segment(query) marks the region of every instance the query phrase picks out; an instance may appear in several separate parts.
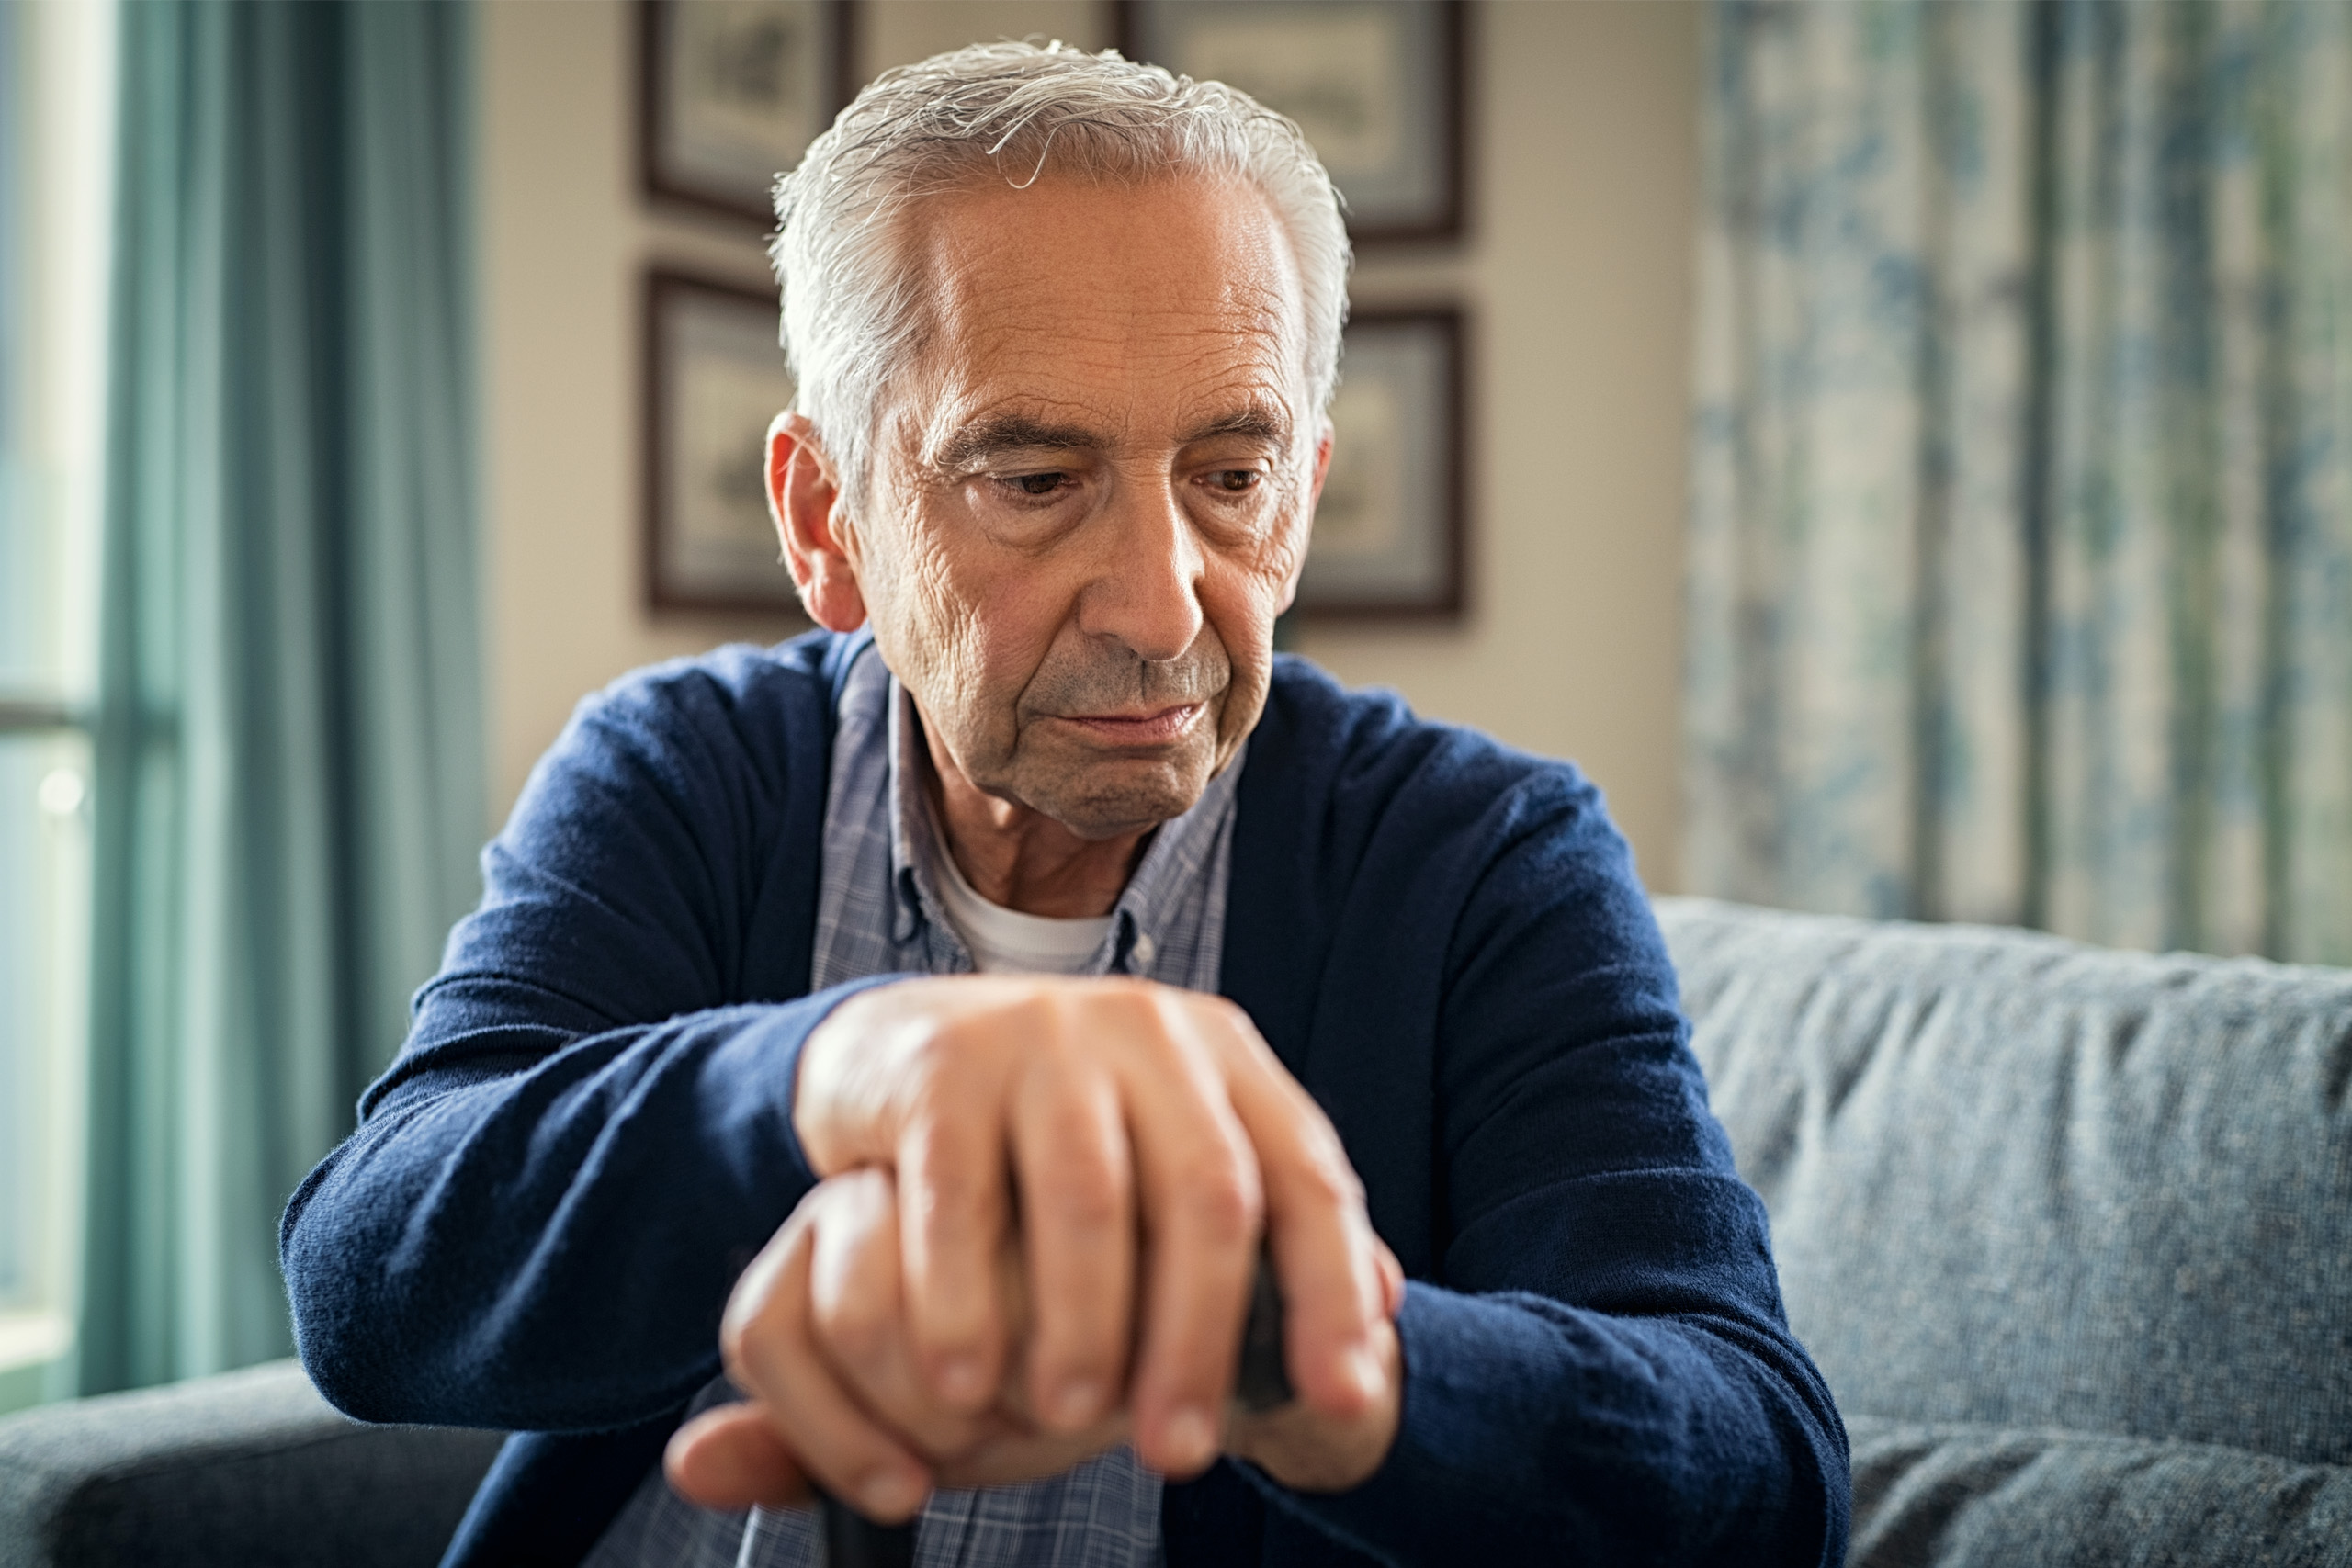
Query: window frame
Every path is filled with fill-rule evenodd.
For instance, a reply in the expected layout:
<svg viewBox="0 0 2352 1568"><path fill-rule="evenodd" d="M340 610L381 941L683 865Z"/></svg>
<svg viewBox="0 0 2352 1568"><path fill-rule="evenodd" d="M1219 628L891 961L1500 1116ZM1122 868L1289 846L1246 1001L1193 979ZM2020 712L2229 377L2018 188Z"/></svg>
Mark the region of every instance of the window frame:
<svg viewBox="0 0 2352 1568"><path fill-rule="evenodd" d="M85 694L94 692L116 91L116 6L112 0L85 0L72 6L12 6L0 44L0 109L15 120L0 142L11 209L0 230L10 323L0 394L0 440L13 480L6 499L25 526L22 581L0 583L0 611L33 629L0 678L0 748L31 754L18 779L34 784L33 798L0 802L16 820L0 830L25 834L26 887L0 889L0 897L25 897L15 959L28 985L9 1005L24 1010L23 1104L6 1108L6 1136L23 1134L33 1150L24 1190L0 1186L0 1201L21 1205L23 1287L0 1304L0 1413L71 1393L85 1184L93 706Z"/></svg>

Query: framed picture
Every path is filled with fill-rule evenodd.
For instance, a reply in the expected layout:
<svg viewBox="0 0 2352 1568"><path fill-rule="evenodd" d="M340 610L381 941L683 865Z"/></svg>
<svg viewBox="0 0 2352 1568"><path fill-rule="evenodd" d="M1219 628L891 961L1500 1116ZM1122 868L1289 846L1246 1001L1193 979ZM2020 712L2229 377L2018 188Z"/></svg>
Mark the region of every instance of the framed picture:
<svg viewBox="0 0 2352 1568"><path fill-rule="evenodd" d="M1463 229L1464 16L1463 0L1118 0L1118 37L1123 53L1198 79L1217 79L1240 89L1297 121L1348 202L1351 238L1359 243L1452 239Z"/></svg>
<svg viewBox="0 0 2352 1568"><path fill-rule="evenodd" d="M777 335L778 304L774 295L738 285L655 268L647 274L643 304L646 388L643 438L645 581L648 604L656 609L775 612L799 617L801 613L767 504L763 479L765 434L775 414L789 405L796 392Z"/></svg>
<svg viewBox="0 0 2352 1568"><path fill-rule="evenodd" d="M1313 529L1296 604L1306 618L1457 617L1463 612L1466 543L1464 357L1463 314L1454 308L1357 310L1346 328L1341 382L1333 402L1334 449Z"/></svg>
<svg viewBox="0 0 2352 1568"><path fill-rule="evenodd" d="M773 222L772 190L776 175L792 168L856 90L854 11L849 0L639 0L640 175L648 195L770 226Z"/></svg>

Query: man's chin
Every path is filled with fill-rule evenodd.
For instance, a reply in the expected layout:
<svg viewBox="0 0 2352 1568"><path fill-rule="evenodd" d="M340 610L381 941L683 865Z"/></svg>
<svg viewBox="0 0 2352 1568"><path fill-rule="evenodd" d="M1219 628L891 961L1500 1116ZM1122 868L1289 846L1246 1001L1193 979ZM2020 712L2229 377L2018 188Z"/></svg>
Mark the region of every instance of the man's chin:
<svg viewBox="0 0 2352 1568"><path fill-rule="evenodd" d="M1076 767L1036 770L1048 777L1036 788L1021 791L1022 803L1058 822L1080 838L1100 841L1146 830L1186 813L1199 799L1211 773L1207 759L1189 750L1180 757L1098 759Z"/></svg>

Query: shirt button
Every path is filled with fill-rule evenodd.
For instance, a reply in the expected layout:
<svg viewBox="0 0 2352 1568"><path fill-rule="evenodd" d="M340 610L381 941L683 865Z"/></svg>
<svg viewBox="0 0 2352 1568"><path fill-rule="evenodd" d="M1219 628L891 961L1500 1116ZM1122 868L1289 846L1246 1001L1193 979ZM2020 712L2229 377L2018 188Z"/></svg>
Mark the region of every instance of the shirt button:
<svg viewBox="0 0 2352 1568"><path fill-rule="evenodd" d="M1137 968L1148 968L1154 962L1157 952L1157 943L1148 933L1139 933L1135 940L1132 949L1132 957Z"/></svg>

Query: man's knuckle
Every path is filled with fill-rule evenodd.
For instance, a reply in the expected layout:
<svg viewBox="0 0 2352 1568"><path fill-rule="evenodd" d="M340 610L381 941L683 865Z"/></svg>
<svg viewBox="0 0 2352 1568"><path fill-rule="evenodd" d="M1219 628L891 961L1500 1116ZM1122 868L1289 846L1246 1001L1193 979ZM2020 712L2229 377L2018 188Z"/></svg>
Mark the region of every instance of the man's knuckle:
<svg viewBox="0 0 2352 1568"><path fill-rule="evenodd" d="M909 1093L907 1119L909 1127L952 1134L970 1114L981 1077L969 1058L940 1053L925 1060Z"/></svg>
<svg viewBox="0 0 2352 1568"><path fill-rule="evenodd" d="M1243 1240L1254 1235L1261 1222L1263 1202L1258 1186L1229 1162L1218 1161L1197 1164L1180 1184L1180 1200L1195 1227L1208 1237L1218 1242Z"/></svg>
<svg viewBox="0 0 2352 1568"><path fill-rule="evenodd" d="M1101 1157L1064 1156L1057 1159L1043 1174L1034 1191L1024 1192L1023 1200L1059 1225L1103 1231L1125 1222L1129 1206L1127 1188L1117 1170Z"/></svg>
<svg viewBox="0 0 2352 1568"><path fill-rule="evenodd" d="M883 1314L854 1307L836 1312L825 1324L826 1341L838 1358L850 1365L863 1367L876 1365L888 1355L894 1338L894 1325Z"/></svg>
<svg viewBox="0 0 2352 1568"><path fill-rule="evenodd" d="M989 1032L990 1045L1008 1040L1028 1043L1050 1042L1057 1043L1066 1041L1070 1033L1064 998L1051 990L1036 989L1006 1006Z"/></svg>
<svg viewBox="0 0 2352 1568"><path fill-rule="evenodd" d="M976 1122L970 1107L944 1101L929 1107L910 1122L901 1155L901 1180L910 1167L917 1173L922 1185L938 1194L952 1193L965 1201L984 1194L988 1184L983 1174L997 1156Z"/></svg>
<svg viewBox="0 0 2352 1568"><path fill-rule="evenodd" d="M963 1169L949 1167L926 1170L925 1179L915 1187L914 1207L922 1224L931 1230L963 1229L975 1224L987 1207L986 1185Z"/></svg>
<svg viewBox="0 0 2352 1568"><path fill-rule="evenodd" d="M1366 1194L1361 1179L1335 1135L1325 1132L1319 1135L1312 1132L1304 1141L1304 1157L1299 1168L1308 1196L1315 1201L1339 1207L1362 1207Z"/></svg>
<svg viewBox="0 0 2352 1568"><path fill-rule="evenodd" d="M1099 1051L1088 1033L1071 1031L1052 1031L1035 1033L1024 1065L1034 1082L1041 1079L1048 1084L1064 1085L1082 1076Z"/></svg>
<svg viewBox="0 0 2352 1568"><path fill-rule="evenodd" d="M1035 1117L1034 1134L1043 1145L1036 1152L1052 1161L1057 1168L1077 1171L1102 1171L1107 1165L1115 1106L1101 1094L1096 1085L1083 1079L1057 1078L1048 1081Z"/></svg>
<svg viewBox="0 0 2352 1568"><path fill-rule="evenodd" d="M1361 1194L1351 1172L1336 1167L1328 1159L1309 1158L1302 1164L1294 1179L1300 1196L1312 1205L1322 1208L1345 1209L1360 1201Z"/></svg>

